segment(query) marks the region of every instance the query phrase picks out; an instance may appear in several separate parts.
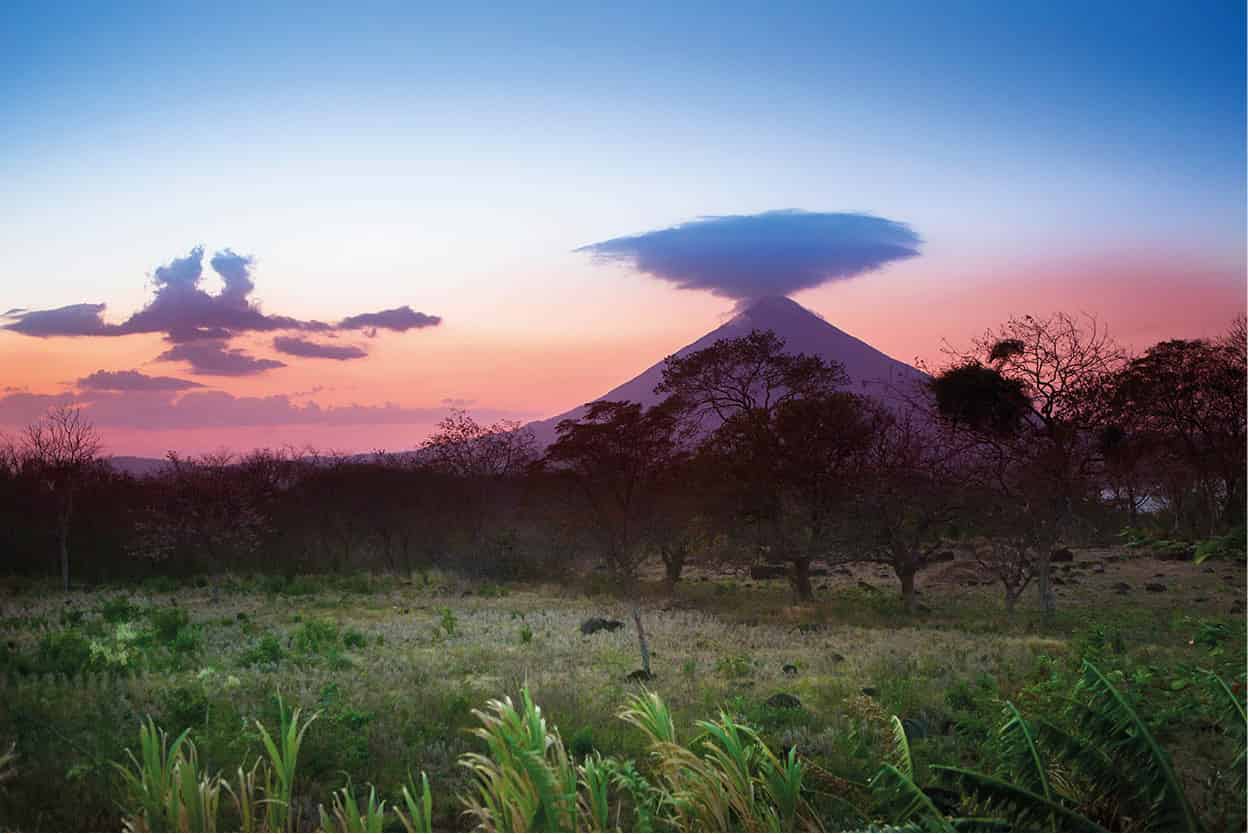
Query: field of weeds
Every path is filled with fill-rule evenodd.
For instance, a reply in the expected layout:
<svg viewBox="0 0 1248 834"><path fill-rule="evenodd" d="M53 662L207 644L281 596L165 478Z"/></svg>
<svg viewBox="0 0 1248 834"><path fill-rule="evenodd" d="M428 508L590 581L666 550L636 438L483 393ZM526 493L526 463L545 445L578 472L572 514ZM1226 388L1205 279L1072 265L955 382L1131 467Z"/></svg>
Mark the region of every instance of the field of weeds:
<svg viewBox="0 0 1248 834"><path fill-rule="evenodd" d="M892 748L891 715L904 725L918 782L936 762L990 770L1005 700L1037 716L1059 711L1089 659L1127 696L1171 756L1189 797L1208 824L1243 830L1243 792L1225 786L1236 743L1219 729L1219 703L1204 682L1214 672L1239 694L1245 679L1244 572L1242 564L1191 565L1089 550L1064 569L1058 617L1042 626L1028 603L1007 620L997 591L957 561L921 581L922 613L904 614L893 583L872 566L827 572L814 605L793 606L786 583L698 571L670 592L648 583L626 598L590 583L504 586L444 575L265 578L219 577L63 594L41 589L10 589L0 607L0 753L13 746L0 796L0 829L117 829L124 813L120 770L146 716L175 735L189 727L204 769L229 773L264 752L261 725L278 726L281 701L320 714L305 735L292 818L302 828L316 828L317 809L347 779L395 802L410 773L425 772L436 796L432 823L438 830L471 827L455 798L471 790L471 773L458 760L483 746L470 732L487 700L528 689L575 759L598 753L646 762L647 739L616 713L642 687L628 676L642 665L632 611L637 603L648 638L654 677L646 686L661 695L682 733L722 710L757 729L773 750L795 749L828 784L866 785ZM584 635L580 626L592 617L619 621L623 626Z"/></svg>

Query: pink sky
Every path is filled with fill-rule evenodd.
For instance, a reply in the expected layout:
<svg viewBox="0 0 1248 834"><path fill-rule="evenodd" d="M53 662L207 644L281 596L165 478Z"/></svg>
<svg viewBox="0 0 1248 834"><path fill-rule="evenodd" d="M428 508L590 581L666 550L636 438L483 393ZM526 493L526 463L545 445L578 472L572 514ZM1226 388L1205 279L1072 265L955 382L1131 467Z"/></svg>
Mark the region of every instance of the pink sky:
<svg viewBox="0 0 1248 834"><path fill-rule="evenodd" d="M284 358L289 366L247 378L190 377L175 363L151 361L166 346L156 333L111 338L67 337L37 339L0 331L0 383L7 391L0 403L0 421L11 432L58 396L74 390L73 381L97 370L129 369L196 380L208 387L182 395L213 417L186 425L189 408L175 416L166 408L179 394L107 394L91 406L110 453L158 456L171 449L187 452L289 445L349 451L414 448L451 404L463 405L486 421L506 417L523 420L550 416L599 395L718 325L731 313L733 302L702 292L676 290L619 269L606 268L591 288L572 298L535 296L465 302L439 326L418 331L343 338L368 346L369 358L348 362ZM1012 314L1060 311L1095 313L1121 342L1136 351L1164 338L1217 336L1245 305L1245 287L1234 265L1193 267L1176 259L1140 256L961 265L950 260L918 258L877 273L797 293L795 298L841 328L900 360L940 365L944 339L958 346ZM308 402L327 408L360 405L364 409L332 418L307 414ZM234 344L264 355L269 335L238 338Z"/></svg>

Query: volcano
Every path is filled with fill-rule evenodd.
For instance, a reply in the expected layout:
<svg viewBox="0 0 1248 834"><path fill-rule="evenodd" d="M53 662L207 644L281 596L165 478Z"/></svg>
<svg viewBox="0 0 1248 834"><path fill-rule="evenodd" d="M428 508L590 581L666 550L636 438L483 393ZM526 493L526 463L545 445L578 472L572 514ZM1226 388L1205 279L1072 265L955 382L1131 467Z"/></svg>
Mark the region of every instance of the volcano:
<svg viewBox="0 0 1248 834"><path fill-rule="evenodd" d="M872 396L886 403L899 403L906 393L928 378L923 372L882 352L834 326L820 316L787 297L775 296L758 299L722 325L676 352L679 357L706 348L720 340L743 336L754 330L771 330L784 340L786 352L814 355L840 363L850 380L847 390L857 394ZM664 361L660 360L637 376L602 395L599 400L623 400L639 402L648 407L657 403L662 398L653 391L661 381ZM556 437L555 427L561 420L578 418L586 410L583 405L550 418L528 424L540 446L550 445Z"/></svg>

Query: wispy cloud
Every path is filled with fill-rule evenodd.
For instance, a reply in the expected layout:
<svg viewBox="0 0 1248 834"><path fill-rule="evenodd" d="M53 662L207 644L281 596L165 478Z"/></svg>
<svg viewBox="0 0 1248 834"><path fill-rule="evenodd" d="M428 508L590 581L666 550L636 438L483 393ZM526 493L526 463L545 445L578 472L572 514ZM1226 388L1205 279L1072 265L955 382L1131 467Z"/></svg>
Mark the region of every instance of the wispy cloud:
<svg viewBox="0 0 1248 834"><path fill-rule="evenodd" d="M166 376L150 376L136 370L128 370L112 371L98 370L93 373L76 381L77 386L81 389L93 391L180 391L203 387L200 383Z"/></svg>
<svg viewBox="0 0 1248 834"><path fill-rule="evenodd" d="M298 337L288 336L279 336L274 339L274 349L281 353L293 356L308 358L320 358L336 360L348 360L362 358L367 356L367 352L361 348L351 345L338 345L315 342Z"/></svg>
<svg viewBox="0 0 1248 834"><path fill-rule="evenodd" d="M244 376L257 374L271 369L285 367L285 363L277 360L254 357L242 349L228 347L224 341L196 341L178 344L158 355L157 361L179 361L188 363L191 373L202 375L227 376Z"/></svg>

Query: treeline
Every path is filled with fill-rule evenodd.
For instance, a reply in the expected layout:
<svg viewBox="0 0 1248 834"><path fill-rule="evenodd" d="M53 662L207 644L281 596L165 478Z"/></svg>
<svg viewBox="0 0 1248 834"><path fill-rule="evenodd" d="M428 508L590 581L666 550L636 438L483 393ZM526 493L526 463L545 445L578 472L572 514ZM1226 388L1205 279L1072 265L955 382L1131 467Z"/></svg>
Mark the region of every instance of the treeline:
<svg viewBox="0 0 1248 834"><path fill-rule="evenodd" d="M482 425L458 411L415 453L350 456L264 449L244 456L171 457L159 474L137 479L102 463L96 433L75 410L55 411L6 443L0 456L0 556L4 573L88 582L213 572L411 571L431 566L500 578L563 578L576 571L605 570L613 584L627 588L644 564L661 564L666 581L676 583L689 563L737 563L784 572L800 600L813 597L812 570L817 562L874 561L891 567L908 604L914 606L916 576L957 549L970 553L1000 582L1008 608L1035 582L1044 611L1054 606L1048 566L1055 547L1111 538L1128 525L1171 540L1242 543L1245 501L1245 332L1241 316L1222 340L1171 340L1129 357L1096 321L1059 314L1046 319L1012 318L910 389L881 390L878 398L850 394L842 367L819 357L788 353L776 333L755 332L664 363L660 405L600 401L557 427L557 442L542 451L518 424Z"/></svg>

